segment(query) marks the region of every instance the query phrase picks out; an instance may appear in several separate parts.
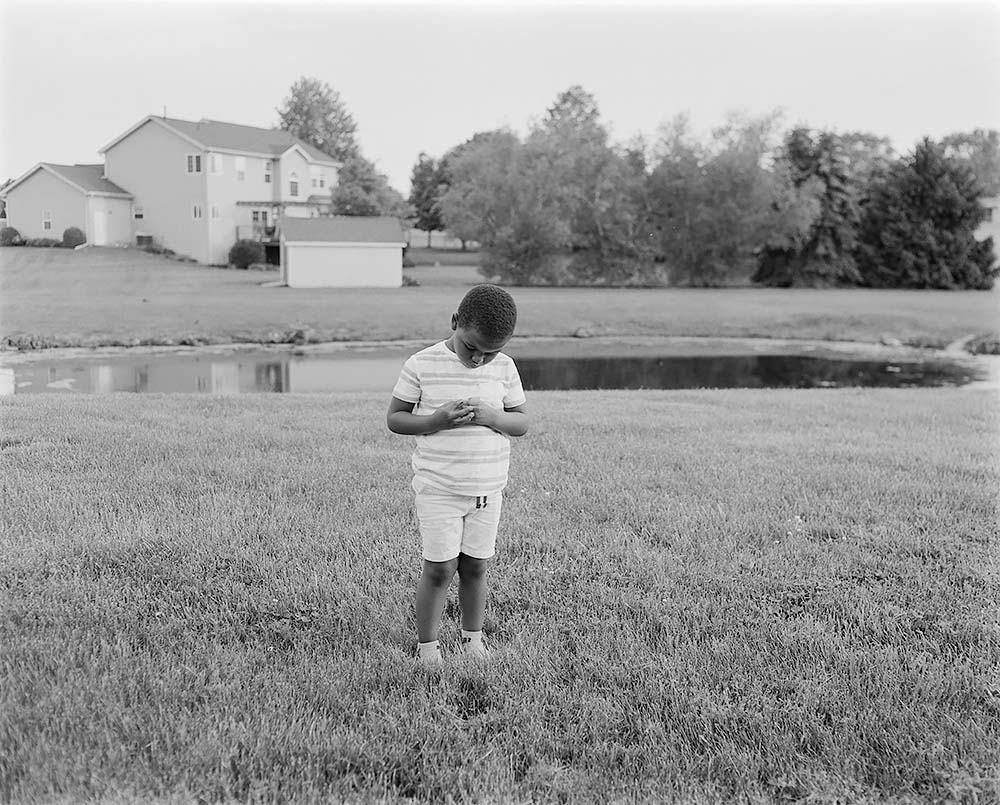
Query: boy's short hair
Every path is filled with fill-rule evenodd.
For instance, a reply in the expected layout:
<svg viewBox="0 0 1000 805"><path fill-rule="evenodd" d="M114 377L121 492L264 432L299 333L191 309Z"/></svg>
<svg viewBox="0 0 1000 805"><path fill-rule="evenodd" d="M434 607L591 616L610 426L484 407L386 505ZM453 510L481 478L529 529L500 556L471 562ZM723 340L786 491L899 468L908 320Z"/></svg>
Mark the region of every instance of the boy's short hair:
<svg viewBox="0 0 1000 805"><path fill-rule="evenodd" d="M457 325L461 327L473 327L484 337L492 341L503 341L509 339L514 332L517 314L514 301L510 294L498 286L487 284L481 284L471 288L462 299L456 314Z"/></svg>

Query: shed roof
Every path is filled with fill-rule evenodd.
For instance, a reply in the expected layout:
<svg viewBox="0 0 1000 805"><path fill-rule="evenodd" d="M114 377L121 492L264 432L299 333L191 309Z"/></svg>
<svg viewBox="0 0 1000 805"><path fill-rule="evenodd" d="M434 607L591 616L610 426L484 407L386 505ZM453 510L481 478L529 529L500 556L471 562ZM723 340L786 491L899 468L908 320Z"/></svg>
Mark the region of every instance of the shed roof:
<svg viewBox="0 0 1000 805"><path fill-rule="evenodd" d="M314 218L296 218L284 216L279 219L278 225L284 239L290 242L347 243L379 243L405 245L406 241L400 221L393 217L333 216L326 216Z"/></svg>

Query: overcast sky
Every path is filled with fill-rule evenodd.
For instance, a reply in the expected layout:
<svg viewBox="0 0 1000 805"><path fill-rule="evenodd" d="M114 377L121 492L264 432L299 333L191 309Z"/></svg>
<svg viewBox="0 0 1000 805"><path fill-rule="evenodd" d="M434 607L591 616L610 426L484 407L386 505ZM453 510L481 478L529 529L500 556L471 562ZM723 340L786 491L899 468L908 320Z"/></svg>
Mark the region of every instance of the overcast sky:
<svg viewBox="0 0 1000 805"><path fill-rule="evenodd" d="M0 0L2 71L0 180L20 175L38 162L99 162L97 150L150 113L194 120L205 118L268 127L277 123L277 109L298 77L314 76L336 89L357 122L360 146L401 192L408 193L410 171L421 150L436 157L478 132L506 125L523 134L565 88L578 83L594 95L615 140L625 141L640 133L653 140L661 124L686 111L696 131L708 131L731 109L760 114L783 107L785 124L867 131L890 137L898 151L907 152L921 136L1000 127L1000 3L837 2L820 5L676 2L552 4L513 2L462 3L224 2L61 2Z"/></svg>

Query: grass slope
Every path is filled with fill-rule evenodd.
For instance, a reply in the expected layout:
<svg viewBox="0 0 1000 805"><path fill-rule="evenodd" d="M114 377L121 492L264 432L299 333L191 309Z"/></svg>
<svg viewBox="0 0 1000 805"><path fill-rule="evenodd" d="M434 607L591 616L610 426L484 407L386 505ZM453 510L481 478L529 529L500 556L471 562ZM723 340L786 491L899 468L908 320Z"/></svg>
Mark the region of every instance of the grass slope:
<svg viewBox="0 0 1000 805"><path fill-rule="evenodd" d="M996 796L1000 737L1000 650L996 442L1000 420L993 396L960 390L777 391L535 393L532 432L517 442L486 622L497 652L487 669L451 662L440 677L414 672L412 599L420 553L408 487L410 442L384 428L385 395L243 397L155 396L9 398L1 403L3 466L0 590L0 800L150 800L379 801L718 801L985 802ZM447 650L457 647L458 613L453 594L442 635Z"/></svg>
<svg viewBox="0 0 1000 805"><path fill-rule="evenodd" d="M434 276L425 286L394 289L298 289L262 287L261 282L277 279L275 273L214 269L172 261L133 250L97 249L67 250L0 248L0 344L17 347L138 345L143 344L313 341L354 340L432 339L438 337L468 286L473 268L454 269L459 280L444 285L446 268L417 268ZM673 335L794 338L877 341L885 334L913 344L941 346L966 335L1000 332L1000 293L970 292L780 289L614 289L513 288L519 309L518 335L571 336L581 329L596 335Z"/></svg>

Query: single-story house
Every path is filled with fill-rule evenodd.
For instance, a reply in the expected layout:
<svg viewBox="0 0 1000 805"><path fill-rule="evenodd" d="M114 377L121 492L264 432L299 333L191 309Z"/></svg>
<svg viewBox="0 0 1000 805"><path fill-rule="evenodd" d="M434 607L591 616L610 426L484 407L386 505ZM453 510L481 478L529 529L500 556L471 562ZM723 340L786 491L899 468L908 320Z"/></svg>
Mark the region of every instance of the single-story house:
<svg viewBox="0 0 1000 805"><path fill-rule="evenodd" d="M61 239L64 231L71 226L83 231L90 245L107 245L130 242L132 226L132 195L104 177L104 166L100 164L61 165L41 162L3 189L9 219L23 238L48 238ZM21 214L29 210L33 214Z"/></svg>
<svg viewBox="0 0 1000 805"><path fill-rule="evenodd" d="M305 219L282 216L278 223L280 246L282 283L290 287L400 287L402 283L402 250L406 245L405 234L398 219L390 217L334 216Z"/></svg>
<svg viewBox="0 0 1000 805"><path fill-rule="evenodd" d="M975 233L976 239L981 241L993 236L994 244L994 253L1000 256L1000 196L982 197L980 201L986 212Z"/></svg>

